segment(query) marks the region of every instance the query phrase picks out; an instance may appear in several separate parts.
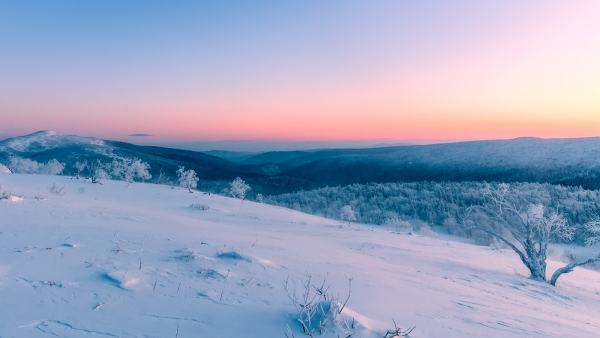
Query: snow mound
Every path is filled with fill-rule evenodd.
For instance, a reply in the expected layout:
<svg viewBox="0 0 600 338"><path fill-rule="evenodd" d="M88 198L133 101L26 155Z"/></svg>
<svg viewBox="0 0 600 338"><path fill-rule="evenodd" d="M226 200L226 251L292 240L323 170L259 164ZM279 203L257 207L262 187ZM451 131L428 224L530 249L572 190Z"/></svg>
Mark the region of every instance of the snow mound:
<svg viewBox="0 0 600 338"><path fill-rule="evenodd" d="M12 173L10 169L4 165L0 163L0 174L10 174Z"/></svg>
<svg viewBox="0 0 600 338"><path fill-rule="evenodd" d="M8 198L9 203L10 202L17 203L24 201L24 198L19 196L14 195L10 195Z"/></svg>
<svg viewBox="0 0 600 338"><path fill-rule="evenodd" d="M101 279L119 288L123 289L130 290L134 288L140 284L141 278L137 274L121 271L115 271L111 272L106 272L101 274Z"/></svg>
<svg viewBox="0 0 600 338"><path fill-rule="evenodd" d="M9 194L4 193L0 192L0 201L3 200L7 201L11 203L19 203L24 201L24 198L20 196Z"/></svg>
<svg viewBox="0 0 600 338"><path fill-rule="evenodd" d="M223 260L240 261L251 262L251 259L235 251L224 251L226 252L221 252L216 255L216 257Z"/></svg>

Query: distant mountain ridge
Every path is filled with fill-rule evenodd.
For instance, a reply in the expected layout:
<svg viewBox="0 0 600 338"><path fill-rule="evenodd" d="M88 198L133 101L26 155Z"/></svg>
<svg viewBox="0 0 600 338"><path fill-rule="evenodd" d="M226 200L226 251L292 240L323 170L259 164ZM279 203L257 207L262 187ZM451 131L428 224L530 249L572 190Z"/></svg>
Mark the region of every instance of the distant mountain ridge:
<svg viewBox="0 0 600 338"><path fill-rule="evenodd" d="M319 185L328 184L344 184L373 182L426 181L522 181L555 183L571 185L581 185L588 188L600 188L600 138L557 139L520 138L509 140L475 141L426 145L415 145L368 149L354 149L328 150L309 152L293 152L265 153L249 158L244 162L259 165L273 164L281 166L286 174L299 179L306 179Z"/></svg>
<svg viewBox="0 0 600 338"><path fill-rule="evenodd" d="M409 145L373 148L278 151L255 154L213 151L203 152L152 146L142 146L129 143L70 135L62 135L49 131L43 131L0 141L0 162L6 162L12 156L26 157L39 161L46 161L54 157L67 165L66 174L70 172L73 163L79 159L108 160L114 155L139 158L151 164L153 177L172 179L179 165L196 170L203 181L228 181L239 175L254 185L254 192L277 193L335 185L374 182L447 181L484 181L539 182L580 186L595 189L600 188L600 138L544 139L527 137L507 140L474 141L425 145Z"/></svg>
<svg viewBox="0 0 600 338"><path fill-rule="evenodd" d="M54 158L66 164L65 173L70 174L74 172L73 164L79 160L110 162L115 157L138 158L150 164L154 181L160 178L172 179L178 167L182 166L196 170L202 179L209 180L230 180L238 176L254 177L252 173L241 170L239 166L221 158L200 152L158 147L136 145L129 143L71 135L63 135L50 131L40 131L31 134L7 139L0 141L0 162L7 162L9 158L17 156L27 158L41 162Z"/></svg>

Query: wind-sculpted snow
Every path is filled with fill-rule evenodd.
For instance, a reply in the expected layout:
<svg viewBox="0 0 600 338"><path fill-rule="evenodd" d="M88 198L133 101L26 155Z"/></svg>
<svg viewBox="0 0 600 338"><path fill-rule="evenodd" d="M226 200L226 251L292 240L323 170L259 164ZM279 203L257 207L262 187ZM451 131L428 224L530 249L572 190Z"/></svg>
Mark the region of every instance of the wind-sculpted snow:
<svg viewBox="0 0 600 338"><path fill-rule="evenodd" d="M298 319L302 319L288 294L302 294L301 286L309 274L317 285L325 280L327 292L337 299L345 300L351 278L351 297L339 318L354 318L355 338L381 337L396 324L405 329L415 326L411 338L515 337L597 338L600 331L600 272L581 268L563 278L558 288L527 279L527 273L513 253L440 238L393 233L380 229L325 219L282 208L159 185L105 181L102 185L65 177L12 174L0 176L1 189L21 198L18 202L0 199L0 337L165 337L258 338L283 337L291 332L297 338L304 337ZM335 324L320 337L338 337ZM201 210L190 208L194 203L207 206ZM332 320L336 314L316 312Z"/></svg>

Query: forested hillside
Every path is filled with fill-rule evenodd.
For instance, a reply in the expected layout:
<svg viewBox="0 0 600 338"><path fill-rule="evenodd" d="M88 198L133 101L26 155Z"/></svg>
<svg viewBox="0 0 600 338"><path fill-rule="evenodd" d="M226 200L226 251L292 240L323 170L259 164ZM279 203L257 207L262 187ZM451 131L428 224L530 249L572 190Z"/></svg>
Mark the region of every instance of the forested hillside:
<svg viewBox="0 0 600 338"><path fill-rule="evenodd" d="M479 223L490 222L489 216L479 210L491 210L490 202L485 195L485 188L499 185L479 182L417 182L415 183L387 183L355 184L346 186L328 187L308 191L268 196L265 200L270 203L288 207L305 212L338 219L342 218L342 207L351 206L357 222L384 225L396 228L418 228L424 226L431 226L451 234L478 238L486 241L486 235L472 230ZM547 184L527 183L514 183L509 185L511 193L510 198L525 209L527 205L540 203L564 215L570 225L576 228L575 242L582 243L587 235L582 225L599 217L600 208L600 191L581 188ZM474 206L480 206L476 212L472 211Z"/></svg>

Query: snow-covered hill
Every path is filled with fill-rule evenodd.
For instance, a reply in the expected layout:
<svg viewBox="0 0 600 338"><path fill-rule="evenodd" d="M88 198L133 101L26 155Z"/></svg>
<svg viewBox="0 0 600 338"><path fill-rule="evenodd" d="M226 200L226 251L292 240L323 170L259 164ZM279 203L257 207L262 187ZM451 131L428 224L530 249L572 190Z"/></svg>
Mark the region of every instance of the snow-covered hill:
<svg viewBox="0 0 600 338"><path fill-rule="evenodd" d="M210 182L212 191L221 191L223 184L239 176L253 186L253 192L270 195L315 189L319 187L354 184L427 181L446 182L478 181L527 182L558 184L583 187L587 189L600 189L600 138L545 139L525 138L506 140L477 141L424 145L411 145L362 149L326 149L306 151L292 151L270 152L252 155L241 153L219 152L202 152L133 144L74 135L64 135L49 131L42 131L0 141L0 164L7 165L13 157L21 157L45 163L54 158L65 165L63 174L76 175L75 163L79 161L110 163L115 157L139 159L149 164L153 182L174 181L179 165L195 170L203 182Z"/></svg>
<svg viewBox="0 0 600 338"><path fill-rule="evenodd" d="M88 146L97 148L99 150L108 148L105 142L99 139L88 137L84 137L72 135L61 135L53 131L39 131L34 133L22 136L15 137L0 141L0 150L14 152L38 152L50 150L52 149L73 146Z"/></svg>
<svg viewBox="0 0 600 338"><path fill-rule="evenodd" d="M139 159L149 164L151 173L154 180L162 181L176 177L176 170L181 166L195 170L203 181L230 181L237 176L251 177L256 176L221 158L203 153L184 150L145 146L81 136L60 134L53 131L38 131L31 134L0 140L0 164L8 165L12 158L25 158L44 163L54 159L64 164L63 174L72 175L77 174L75 163L79 161L110 163L115 159Z"/></svg>
<svg viewBox="0 0 600 338"><path fill-rule="evenodd" d="M417 326L411 337L451 338L456 337L600 337L600 272L582 269L564 277L557 288L526 279L526 272L511 253L434 237L400 234L356 224L349 225L276 207L157 185L107 182L101 185L66 177L17 175L0 175L0 184L7 195L0 202L0 337L228 337L262 338L284 337L288 325L296 338L303 335L296 321L296 310L283 286L287 279L290 293L302 291L300 285L309 274L318 285L326 277L330 294L346 299L349 278L353 279L351 295L343 314L357 320L355 337L380 337L396 322L402 327ZM323 337L338 337L334 332Z"/></svg>

